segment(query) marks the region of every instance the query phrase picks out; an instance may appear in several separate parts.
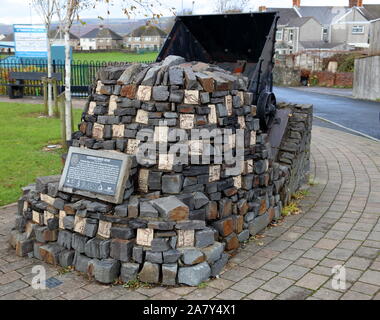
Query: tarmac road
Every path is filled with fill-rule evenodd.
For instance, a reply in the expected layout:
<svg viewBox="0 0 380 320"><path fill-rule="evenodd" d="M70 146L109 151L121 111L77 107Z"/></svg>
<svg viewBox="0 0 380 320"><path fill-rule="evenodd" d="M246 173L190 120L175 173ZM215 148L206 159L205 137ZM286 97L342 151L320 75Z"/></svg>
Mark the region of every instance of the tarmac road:
<svg viewBox="0 0 380 320"><path fill-rule="evenodd" d="M343 126L357 131L375 138L380 139L380 103L378 102L354 99L349 97L337 96L312 92L307 92L293 88L275 87L274 90L275 95L278 102L289 102L303 104L313 104L314 108L314 115L321 117L339 124Z"/></svg>

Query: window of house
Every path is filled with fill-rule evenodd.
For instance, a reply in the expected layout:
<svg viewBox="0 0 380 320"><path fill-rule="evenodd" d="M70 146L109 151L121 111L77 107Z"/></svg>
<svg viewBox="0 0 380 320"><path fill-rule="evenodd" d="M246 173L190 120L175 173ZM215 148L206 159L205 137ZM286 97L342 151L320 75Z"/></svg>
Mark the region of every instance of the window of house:
<svg viewBox="0 0 380 320"><path fill-rule="evenodd" d="M283 31L282 30L278 30L276 33L276 39L277 41L281 41L283 38Z"/></svg>
<svg viewBox="0 0 380 320"><path fill-rule="evenodd" d="M293 41L293 36L294 34L293 30L289 30L289 41Z"/></svg>
<svg viewBox="0 0 380 320"><path fill-rule="evenodd" d="M364 32L364 26L360 25L354 25L352 28L352 34L363 34Z"/></svg>
<svg viewBox="0 0 380 320"><path fill-rule="evenodd" d="M145 37L145 41L151 41L151 37Z"/></svg>

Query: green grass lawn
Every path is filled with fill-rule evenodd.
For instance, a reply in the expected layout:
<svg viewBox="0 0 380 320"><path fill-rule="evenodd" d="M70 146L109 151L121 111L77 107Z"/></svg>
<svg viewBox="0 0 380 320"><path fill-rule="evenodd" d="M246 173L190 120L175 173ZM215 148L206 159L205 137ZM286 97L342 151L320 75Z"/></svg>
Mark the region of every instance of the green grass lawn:
<svg viewBox="0 0 380 320"><path fill-rule="evenodd" d="M60 157L63 151L59 150L46 152L42 150L44 146L53 143L58 143L60 140L60 123L59 119L52 119L44 117L39 117L43 109L43 105L37 105L13 103L0 103L0 190L0 206L6 205L15 201L20 197L22 187L34 182L36 177L48 175L59 174L62 167L62 163ZM74 123L78 123L80 119L81 110L74 110Z"/></svg>
<svg viewBox="0 0 380 320"><path fill-rule="evenodd" d="M113 52L105 52L73 53L73 61L104 61L109 62L107 61L114 62L138 62L155 61L157 57L158 53L156 52L150 52L138 54L132 53L127 53L115 51Z"/></svg>

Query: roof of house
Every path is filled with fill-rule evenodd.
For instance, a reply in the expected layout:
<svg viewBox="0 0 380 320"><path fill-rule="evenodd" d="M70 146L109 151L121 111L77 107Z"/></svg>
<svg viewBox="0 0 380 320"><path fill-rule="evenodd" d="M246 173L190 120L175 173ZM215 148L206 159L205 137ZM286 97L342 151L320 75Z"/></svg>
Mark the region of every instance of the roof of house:
<svg viewBox="0 0 380 320"><path fill-rule="evenodd" d="M288 24L290 20L297 18L301 17L300 16L294 8L267 8L266 11L269 12L278 12L280 17L279 22L278 20L278 25L282 25L283 26Z"/></svg>
<svg viewBox="0 0 380 320"><path fill-rule="evenodd" d="M149 25L145 25L137 28L127 35L127 36L134 37L151 36L155 36L166 37L167 35L167 33L158 27L156 26Z"/></svg>
<svg viewBox="0 0 380 320"><path fill-rule="evenodd" d="M55 37L58 30L58 28L56 28L54 29L49 31L49 37ZM72 33L70 31L69 33L69 39L72 40L79 40L79 37L78 37ZM60 33L58 33L56 38L61 39L63 39L64 35L62 31L61 35Z"/></svg>
<svg viewBox="0 0 380 320"><path fill-rule="evenodd" d="M80 38L97 38L97 39L101 38L105 39L104 38L115 40L120 40L124 39L120 35L108 28L98 27L81 36Z"/></svg>
<svg viewBox="0 0 380 320"><path fill-rule="evenodd" d="M319 23L314 17L299 17L289 20L287 26L294 27L300 27L304 25L304 24L310 20L313 20Z"/></svg>
<svg viewBox="0 0 380 320"><path fill-rule="evenodd" d="M366 19L371 21L372 20L379 19L380 17L380 5L365 5L362 7L357 7L357 9Z"/></svg>
<svg viewBox="0 0 380 320"><path fill-rule="evenodd" d="M345 14L350 10L350 8L341 6L340 7L336 6L337 7L329 6L302 6L298 8L297 9L303 17L307 16L311 16L313 17L323 25L328 25L334 22Z"/></svg>

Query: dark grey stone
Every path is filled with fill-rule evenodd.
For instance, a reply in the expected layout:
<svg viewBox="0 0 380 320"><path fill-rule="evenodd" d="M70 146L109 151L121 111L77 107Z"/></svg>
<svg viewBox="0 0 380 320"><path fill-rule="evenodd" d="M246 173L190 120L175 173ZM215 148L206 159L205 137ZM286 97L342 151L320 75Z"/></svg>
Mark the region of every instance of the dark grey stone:
<svg viewBox="0 0 380 320"><path fill-rule="evenodd" d="M176 222L170 221L151 221L149 222L148 223L148 228L151 228L157 230L173 230L175 223Z"/></svg>
<svg viewBox="0 0 380 320"><path fill-rule="evenodd" d="M162 252L156 252L148 250L145 253L145 261L149 261L149 262L162 264L163 260L163 257Z"/></svg>
<svg viewBox="0 0 380 320"><path fill-rule="evenodd" d="M74 222L75 218L74 216L65 216L63 219L63 224L65 229L69 230L73 230L74 226Z"/></svg>
<svg viewBox="0 0 380 320"><path fill-rule="evenodd" d="M212 263L213 263L220 258L223 251L225 245L219 242L215 242L212 245L205 248L202 248L202 251L206 257L207 262L211 264Z"/></svg>
<svg viewBox="0 0 380 320"><path fill-rule="evenodd" d="M126 240L131 239L135 237L135 233L134 229L126 227L119 227L113 226L115 227L111 227L110 234L111 238L115 238L122 239Z"/></svg>
<svg viewBox="0 0 380 320"><path fill-rule="evenodd" d="M217 277L215 276L219 275L222 270L227 263L229 259L229 258L228 254L224 253L222 253L222 255L220 259L211 264L211 276L213 277Z"/></svg>
<svg viewBox="0 0 380 320"><path fill-rule="evenodd" d="M197 286L202 282L206 280L210 277L211 273L211 269L208 263L206 262L202 262L202 263L189 267L180 267L178 271L178 282L181 284L186 284L190 286Z"/></svg>
<svg viewBox="0 0 380 320"><path fill-rule="evenodd" d="M205 221L203 220L183 220L177 222L175 227L176 229L189 230L196 229L194 230L204 229L205 227Z"/></svg>
<svg viewBox="0 0 380 320"><path fill-rule="evenodd" d="M144 251L142 247L140 247L134 246L133 249L132 254L133 260L140 264L143 263L144 259Z"/></svg>
<svg viewBox="0 0 380 320"><path fill-rule="evenodd" d="M168 285L172 286L176 284L176 279L178 267L177 263L172 263L174 264L163 264L162 267L162 284L164 285Z"/></svg>
<svg viewBox="0 0 380 320"><path fill-rule="evenodd" d="M243 242L248 240L250 236L249 230L247 229L244 230L237 235L239 242Z"/></svg>
<svg viewBox="0 0 380 320"><path fill-rule="evenodd" d="M186 265L192 265L203 262L205 259L204 255L200 250L194 249L182 249L178 250L182 253L181 261Z"/></svg>
<svg viewBox="0 0 380 320"><path fill-rule="evenodd" d="M120 277L121 279L124 283L128 283L130 281L136 280L137 278L138 273L139 269L139 264L135 263L122 263L120 273Z"/></svg>
<svg viewBox="0 0 380 320"><path fill-rule="evenodd" d="M75 252L74 250L63 250L59 255L59 265L64 268L68 267L73 265L74 260Z"/></svg>
<svg viewBox="0 0 380 320"><path fill-rule="evenodd" d="M91 259L84 255L80 254L76 252L75 254L74 261L75 270L76 270L83 273L87 273L88 271L88 266Z"/></svg>
<svg viewBox="0 0 380 320"><path fill-rule="evenodd" d="M200 192L196 192L193 194L194 198L194 205L195 209L198 209L209 203L209 199L208 198L204 193Z"/></svg>
<svg viewBox="0 0 380 320"><path fill-rule="evenodd" d="M253 236L260 232L261 231L266 228L270 221L269 220L269 216L267 212L262 215L258 216L257 217L253 219L253 221L249 223L249 231L251 236Z"/></svg>
<svg viewBox="0 0 380 320"><path fill-rule="evenodd" d="M114 239L111 241L110 252L110 257L123 262L129 262L131 258L132 254L132 250L134 243L135 242L128 240L124 240Z"/></svg>
<svg viewBox="0 0 380 320"><path fill-rule="evenodd" d="M152 96L153 100L158 101L167 101L168 97L169 97L169 93L168 88L167 86L154 86L152 92Z"/></svg>
<svg viewBox="0 0 380 320"><path fill-rule="evenodd" d="M181 256L181 252L177 250L173 249L163 252L163 259L164 263L176 263L180 257Z"/></svg>
<svg viewBox="0 0 380 320"><path fill-rule="evenodd" d="M152 251L157 252L161 252L166 251L170 249L169 240L165 238L154 238L151 243L151 247Z"/></svg>
<svg viewBox="0 0 380 320"><path fill-rule="evenodd" d="M159 215L158 211L152 206L152 204L146 201L142 201L141 203L140 201L140 217L148 217L157 218Z"/></svg>
<svg viewBox="0 0 380 320"><path fill-rule="evenodd" d="M106 259L102 260L97 260L94 264L94 276L97 281L107 284L112 283L117 279L120 273L120 262L116 260L112 259Z"/></svg>
<svg viewBox="0 0 380 320"><path fill-rule="evenodd" d="M160 273L160 267L158 264L147 262L145 262L142 269L139 274L139 277L140 281L150 283L159 283Z"/></svg>
<svg viewBox="0 0 380 320"><path fill-rule="evenodd" d="M82 235L75 233L73 233L72 238L72 245L71 243L72 248L80 253L84 253L85 251L85 245L88 239L88 238Z"/></svg>
<svg viewBox="0 0 380 320"><path fill-rule="evenodd" d="M72 238L72 234L70 231L60 230L58 233L58 238L57 243L63 247L67 249L71 249Z"/></svg>
<svg viewBox="0 0 380 320"><path fill-rule="evenodd" d="M175 175L163 175L162 178L162 191L163 193L174 194L178 194L181 192L183 181L182 175L178 174L173 174Z"/></svg>
<svg viewBox="0 0 380 320"><path fill-rule="evenodd" d="M195 232L195 246L199 248L203 248L213 244L214 242L214 231L208 228L207 229L201 230Z"/></svg>

